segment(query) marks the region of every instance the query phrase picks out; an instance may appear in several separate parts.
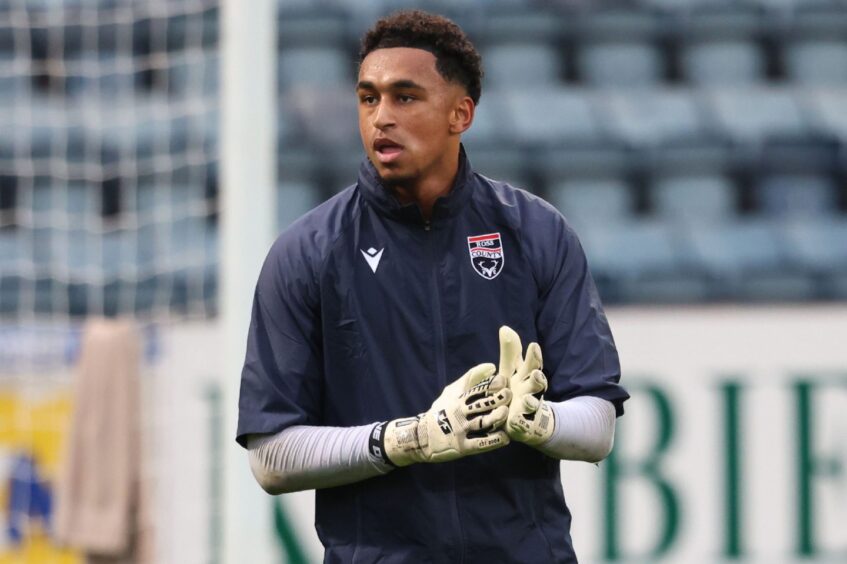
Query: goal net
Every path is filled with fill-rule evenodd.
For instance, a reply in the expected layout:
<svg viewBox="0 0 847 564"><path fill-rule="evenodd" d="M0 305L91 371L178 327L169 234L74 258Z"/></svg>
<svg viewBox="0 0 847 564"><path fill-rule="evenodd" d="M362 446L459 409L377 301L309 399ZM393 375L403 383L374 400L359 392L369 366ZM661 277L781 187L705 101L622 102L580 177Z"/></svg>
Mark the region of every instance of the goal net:
<svg viewBox="0 0 847 564"><path fill-rule="evenodd" d="M69 452L84 452L74 441L89 421L122 420L116 386L81 384L80 364L92 319L127 319L141 360L138 385L140 442L138 485L129 501L132 520L120 532L121 539L144 536L154 562L213 562L218 552L220 521L220 470L214 445L220 444L220 393L215 384L216 341L209 322L217 313L218 210L218 102L219 8L217 0L10 0L0 3L0 423L0 562L83 562L86 544L58 543L60 483ZM110 480L109 451L100 459L78 460L84 475ZM78 412L81 400L75 390L98 396L84 405L111 405L113 411L101 416ZM134 508L142 496L146 514ZM118 423L102 432L118 433ZM113 381L124 385L116 368Z"/></svg>

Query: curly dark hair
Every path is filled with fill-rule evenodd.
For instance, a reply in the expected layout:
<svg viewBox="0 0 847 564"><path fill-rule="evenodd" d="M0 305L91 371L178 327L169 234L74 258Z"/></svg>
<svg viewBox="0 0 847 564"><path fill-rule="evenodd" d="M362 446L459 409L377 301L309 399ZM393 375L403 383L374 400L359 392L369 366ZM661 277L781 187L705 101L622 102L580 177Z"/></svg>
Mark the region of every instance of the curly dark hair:
<svg viewBox="0 0 847 564"><path fill-rule="evenodd" d="M436 67L439 73L445 80L463 85L474 104L478 104L481 93L482 70L481 57L462 29L452 21L442 16L419 10L405 10L396 12L377 21L374 25L362 38L359 59L360 64L369 53L380 48L405 47L423 49L433 54L436 58Z"/></svg>

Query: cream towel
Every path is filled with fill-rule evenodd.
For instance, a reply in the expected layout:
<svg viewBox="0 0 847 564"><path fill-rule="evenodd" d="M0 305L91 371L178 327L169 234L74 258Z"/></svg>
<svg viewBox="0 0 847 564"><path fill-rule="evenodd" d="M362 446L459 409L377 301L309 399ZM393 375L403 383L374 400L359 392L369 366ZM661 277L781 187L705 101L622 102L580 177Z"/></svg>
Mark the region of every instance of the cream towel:
<svg viewBox="0 0 847 564"><path fill-rule="evenodd" d="M139 374L141 358L139 336L131 321L91 319L84 329L75 387L73 416L56 497L55 533L58 541L84 553L129 562L139 562L138 553L146 550L141 538L149 532L140 515L140 505L145 505L145 495L139 494L141 434L140 414L141 394Z"/></svg>

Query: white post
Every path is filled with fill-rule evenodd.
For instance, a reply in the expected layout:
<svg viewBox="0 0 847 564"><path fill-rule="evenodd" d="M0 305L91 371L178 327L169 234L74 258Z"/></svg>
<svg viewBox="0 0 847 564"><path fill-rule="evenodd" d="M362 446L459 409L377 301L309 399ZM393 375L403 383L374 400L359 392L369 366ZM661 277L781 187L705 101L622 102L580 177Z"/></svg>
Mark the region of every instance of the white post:
<svg viewBox="0 0 847 564"><path fill-rule="evenodd" d="M223 563L228 564L277 562L280 556L274 543L271 498L261 491L250 473L245 452L234 443L240 376L255 284L260 268L274 235L275 186L276 178L275 148L276 4L273 0L221 0L221 180L221 259L220 263L221 323L225 361L221 368L224 419L222 452L224 457L223 528Z"/></svg>

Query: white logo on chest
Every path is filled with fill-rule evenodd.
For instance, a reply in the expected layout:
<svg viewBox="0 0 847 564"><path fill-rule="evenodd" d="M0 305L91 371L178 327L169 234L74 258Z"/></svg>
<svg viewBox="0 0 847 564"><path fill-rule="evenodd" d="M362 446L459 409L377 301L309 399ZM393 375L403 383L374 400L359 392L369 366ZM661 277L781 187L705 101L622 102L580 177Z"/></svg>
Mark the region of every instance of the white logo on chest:
<svg viewBox="0 0 847 564"><path fill-rule="evenodd" d="M367 251L361 249L361 252L370 267L374 273L376 272L383 253L384 249L377 250L371 246Z"/></svg>

